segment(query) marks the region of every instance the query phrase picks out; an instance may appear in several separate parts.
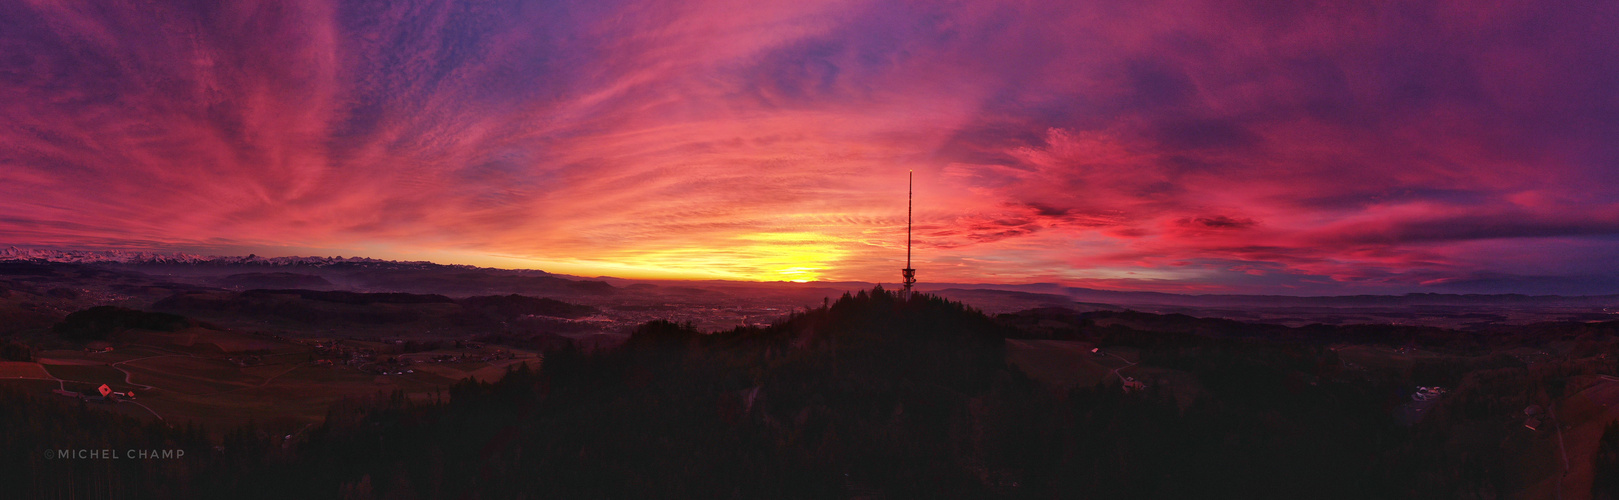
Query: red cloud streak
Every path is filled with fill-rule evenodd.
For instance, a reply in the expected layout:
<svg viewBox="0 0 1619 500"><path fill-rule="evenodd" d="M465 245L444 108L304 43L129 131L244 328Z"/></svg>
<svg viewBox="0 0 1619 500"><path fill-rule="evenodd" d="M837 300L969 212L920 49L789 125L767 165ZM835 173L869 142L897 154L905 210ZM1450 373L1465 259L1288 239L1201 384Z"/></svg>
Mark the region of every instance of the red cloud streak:
<svg viewBox="0 0 1619 500"><path fill-rule="evenodd" d="M24 245L275 254L301 250L545 269L579 274L690 278L894 281L903 258L905 171L917 171L917 266L924 281L1052 282L1120 289L1318 294L1413 290L1619 293L1619 93L1619 45L1611 42L1619 5L1612 2L1509 2L1482 9L1458 2L802 2L708 1L410 2L225 2L194 7L13 1L0 7L0 242Z"/></svg>

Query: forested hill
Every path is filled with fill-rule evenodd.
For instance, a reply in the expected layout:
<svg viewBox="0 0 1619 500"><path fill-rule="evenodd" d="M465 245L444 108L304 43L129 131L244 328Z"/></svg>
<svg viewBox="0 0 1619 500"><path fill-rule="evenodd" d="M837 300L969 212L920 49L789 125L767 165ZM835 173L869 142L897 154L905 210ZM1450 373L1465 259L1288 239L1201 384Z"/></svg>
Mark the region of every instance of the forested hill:
<svg viewBox="0 0 1619 500"><path fill-rule="evenodd" d="M184 461L119 463L59 470L46 481L20 481L55 464L40 461L36 453L8 460L25 497L50 496L74 484L126 485L149 496L268 498L733 498L834 498L865 491L904 496L982 496L994 488L988 472L1010 470L1006 457L1034 442L1035 435L990 431L997 394L1027 395L1034 385L1005 363L1002 325L962 304L920 294L907 301L881 289L855 294L792 316L771 327L702 333L687 325L656 321L641 326L617 349L589 353L573 349L548 352L541 367L522 366L494 384L465 381L450 388L438 402L410 401L400 394L335 406L324 423L291 440L253 427L229 431L217 450L196 441L197 431L141 426L91 410L62 408L82 420L76 431L5 432L13 449L70 448L186 447L190 453ZM6 391L0 398L17 406L58 406L58 402ZM31 412L3 413L11 430L40 425Z"/></svg>
<svg viewBox="0 0 1619 500"><path fill-rule="evenodd" d="M1457 455L1459 436L1490 436L1496 444L1520 429L1522 403L1480 407L1495 385L1460 386L1421 424L1404 428L1391 417L1410 381L1378 378L1343 368L1335 350L1309 341L1146 331L1120 324L1097 328L1093 341L1133 349L1166 380L1195 380L1178 389L1196 397L1184 402L1157 385L1127 395L1114 383L1059 393L1031 380L1006 360L1013 322L994 320L959 303L921 294L905 299L880 289L846 296L768 327L707 333L666 321L647 322L617 349L592 352L568 349L549 352L536 370L525 365L493 384L462 381L436 401L411 401L402 394L334 407L325 423L289 440L249 427L230 432L219 450L200 450L182 463L127 462L89 470L76 483L132 484L155 496L269 498L1368 498L1498 497L1515 493L1514 457L1496 445ZM1586 365L1519 365L1485 366L1495 379L1572 380ZM192 446L200 433L150 427L148 442ZM9 433L13 449L60 445L61 437ZM7 429L44 425L26 413L0 411ZM26 497L57 491L18 475ZM14 470L49 470L36 457ZM81 447L126 446L122 443L74 443Z"/></svg>
<svg viewBox="0 0 1619 500"><path fill-rule="evenodd" d="M1023 393L1032 385L1004 363L1000 325L961 304L922 295L906 302L880 289L845 297L825 307L800 313L772 327L703 334L688 326L659 321L642 325L622 348L592 355L570 350L549 353L540 370L517 370L496 384L461 383L443 405L413 406L397 399L379 408L339 412L284 464L270 462L219 486L287 495L370 492L381 497L407 491L422 497L520 498L524 497L837 498L855 491L880 491L901 496L987 495L984 471L1006 469L1007 450L1024 447L1033 436L998 436L981 429L992 416L987 402L1000 392ZM305 478L296 484L279 479L288 475Z"/></svg>

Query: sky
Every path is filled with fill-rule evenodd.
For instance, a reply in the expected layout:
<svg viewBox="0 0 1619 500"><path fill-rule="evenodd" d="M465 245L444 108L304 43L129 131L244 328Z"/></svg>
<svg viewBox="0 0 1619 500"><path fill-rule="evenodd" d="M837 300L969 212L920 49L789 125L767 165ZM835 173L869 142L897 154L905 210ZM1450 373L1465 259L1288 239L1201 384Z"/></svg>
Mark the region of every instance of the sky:
<svg viewBox="0 0 1619 500"><path fill-rule="evenodd" d="M1348 294L1421 292L1619 294L1619 1L938 1L592 0L456 2L401 0L350 2L312 0L159 2L0 0L0 244L75 249L125 249L233 255L353 255L636 278L897 281L905 256L907 174L915 175L914 265L922 282L1053 283L1092 288L1200 293Z"/></svg>

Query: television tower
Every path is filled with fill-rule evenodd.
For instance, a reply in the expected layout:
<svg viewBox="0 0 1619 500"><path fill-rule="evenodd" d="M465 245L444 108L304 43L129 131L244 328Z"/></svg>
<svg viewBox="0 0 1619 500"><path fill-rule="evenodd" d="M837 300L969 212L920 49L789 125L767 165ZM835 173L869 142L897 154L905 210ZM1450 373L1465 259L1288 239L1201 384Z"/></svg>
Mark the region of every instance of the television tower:
<svg viewBox="0 0 1619 500"><path fill-rule="evenodd" d="M914 170L910 170L908 174L907 224L907 264L906 268L902 269L903 277L903 297L908 300L911 294L912 288L916 282L915 271L911 263L912 223L912 209L914 194Z"/></svg>

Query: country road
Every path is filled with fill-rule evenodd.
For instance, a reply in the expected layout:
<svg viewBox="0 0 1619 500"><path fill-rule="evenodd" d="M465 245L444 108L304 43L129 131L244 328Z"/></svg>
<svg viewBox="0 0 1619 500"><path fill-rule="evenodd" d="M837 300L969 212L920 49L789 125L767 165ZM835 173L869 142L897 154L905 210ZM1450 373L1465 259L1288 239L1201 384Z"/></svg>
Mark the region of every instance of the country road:
<svg viewBox="0 0 1619 500"><path fill-rule="evenodd" d="M108 364L112 367L125 374L124 380L126 384L139 387L145 390L150 390L155 388L152 386L132 382L131 378L132 374L117 365L130 362L155 358L173 356L180 356L176 354L166 354L132 359Z"/></svg>
<svg viewBox="0 0 1619 500"><path fill-rule="evenodd" d="M66 391L65 386L65 382L72 382L90 385L95 385L95 383L83 381L62 379L51 374L45 369L46 374L51 378L23 377L16 377L11 379L16 380L52 380L58 382L59 386L59 390ZM130 403L141 407L156 417L161 421L166 421L160 414L143 404L130 400L124 399L114 400L119 403ZM152 387L133 383L128 381L128 372L124 372L126 376L125 382L134 385L143 387L150 390Z"/></svg>
<svg viewBox="0 0 1619 500"><path fill-rule="evenodd" d="M1119 378L1121 383L1125 383L1125 379L1119 371L1131 367L1137 364L1137 362L1132 362L1127 359L1110 352L1102 351L1108 355L1117 358L1126 363L1126 365L1112 370L1112 374Z"/></svg>

